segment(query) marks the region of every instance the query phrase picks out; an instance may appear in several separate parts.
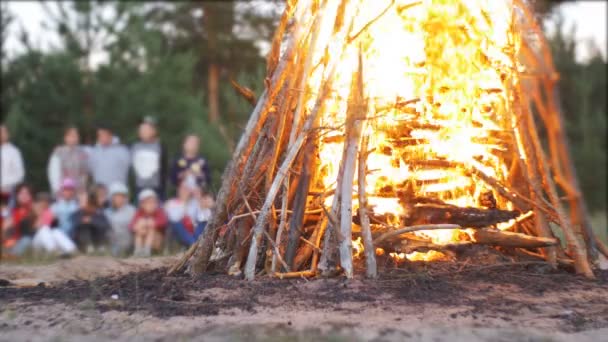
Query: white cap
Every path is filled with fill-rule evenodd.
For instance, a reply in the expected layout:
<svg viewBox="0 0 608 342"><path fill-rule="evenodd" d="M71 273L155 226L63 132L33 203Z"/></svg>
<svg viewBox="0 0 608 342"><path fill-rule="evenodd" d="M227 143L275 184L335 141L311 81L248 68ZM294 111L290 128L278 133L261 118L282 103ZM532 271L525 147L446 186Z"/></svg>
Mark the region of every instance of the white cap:
<svg viewBox="0 0 608 342"><path fill-rule="evenodd" d="M141 191L138 196L138 200L139 202L143 201L148 198L153 197L157 198L157 195L155 191L151 189L145 189Z"/></svg>
<svg viewBox="0 0 608 342"><path fill-rule="evenodd" d="M128 190L127 186L122 183L118 182L117 182L110 184L109 191L109 196L111 197L118 194L127 195L129 194L129 190Z"/></svg>

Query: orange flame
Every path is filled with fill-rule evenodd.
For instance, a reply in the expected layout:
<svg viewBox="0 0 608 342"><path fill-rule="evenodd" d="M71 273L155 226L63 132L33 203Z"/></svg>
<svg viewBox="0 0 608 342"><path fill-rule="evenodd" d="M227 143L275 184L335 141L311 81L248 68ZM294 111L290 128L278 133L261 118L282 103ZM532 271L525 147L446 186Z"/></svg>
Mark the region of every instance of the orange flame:
<svg viewBox="0 0 608 342"><path fill-rule="evenodd" d="M439 0L353 1L354 5L345 7L345 16L355 16L353 33L361 31L356 43L347 44L342 55L337 44L330 44L335 35L332 31L338 9L337 0L329 0L324 10L316 44L311 47L313 54L312 65L323 65L322 60L328 53L331 59L341 57L330 96L325 102L318 126L331 128L319 136L321 181L327 189L334 187L343 150L344 125L353 75L358 69L358 53L363 54L363 76L368 107L364 133L369 139L368 174L365 181L369 203L377 214L391 213L397 217L405 213L395 193L409 183L416 195L433 198L459 206L478 206L479 195L486 189L457 165L475 166L499 181L503 181L508 177L509 161L503 152L514 147L509 134L512 123L512 89L518 81L517 55L521 38L515 27L516 14L510 0ZM458 240L458 231L434 230L415 233L438 244ZM307 94L316 94L328 72L326 67L312 68L307 85ZM426 260L446 257L440 252L403 254L390 253L395 259ZM316 97L310 96L304 100L306 112L312 110ZM424 161L441 161L454 166L430 167ZM359 237L353 244L356 256L361 255L363 248ZM501 202L501 206L511 210L511 203ZM331 196L325 204L331 205ZM359 206L354 199L353 208Z"/></svg>

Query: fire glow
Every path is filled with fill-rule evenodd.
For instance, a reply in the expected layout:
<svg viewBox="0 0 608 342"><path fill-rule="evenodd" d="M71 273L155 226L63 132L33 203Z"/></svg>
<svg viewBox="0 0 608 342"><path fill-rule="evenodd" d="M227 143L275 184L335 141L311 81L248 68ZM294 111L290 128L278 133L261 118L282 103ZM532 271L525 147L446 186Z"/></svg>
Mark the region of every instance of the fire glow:
<svg viewBox="0 0 608 342"><path fill-rule="evenodd" d="M181 269L187 261L192 274L201 274L210 266L225 268L230 274L253 280L260 271L281 278L328 276L342 274L348 278L354 277L353 257L363 259L367 278L378 277L377 255L390 255L395 261L455 259L473 245L497 247L545 261L552 266L571 265L577 273L593 278L592 262L600 252L608 257L608 249L593 232L568 149L557 88L557 77L549 46L526 0L288 0L269 52L266 85L225 172L218 196L218 208L192 256L186 256L173 269Z"/></svg>
<svg viewBox="0 0 608 342"><path fill-rule="evenodd" d="M435 198L461 207L478 206L478 198L485 188L457 166L441 168L425 167L425 161L441 161L458 165L476 164L487 174L503 182L508 175L508 164L501 152L512 147L512 142L502 138L501 132L509 130L511 124L509 91L517 81L515 56L518 50L519 38L512 28L513 9L508 1L487 0L461 1L453 0L431 1L401 1L364 1L359 8L349 7L345 10L358 11L344 15L355 15L354 32L362 30L364 25L371 23L357 38L361 43L348 45L345 51L330 51L331 57L341 56L332 90L320 120L320 126L333 128L331 132L320 137L319 152L324 185L328 188L336 182L344 141L333 137L345 136L344 128L339 128L346 118L350 85L356 71L359 50L363 56L365 95L368 100L367 117L363 134L369 136L367 167L370 171L366 179L369 203L377 214L404 214L395 191L410 183L417 195ZM437 243L453 242L459 235L457 231L434 230L417 232ZM311 92L320 87L324 69L319 68L312 71L307 87ZM333 24L337 7L328 5L323 16L322 30ZM314 50L312 65L320 62L326 51ZM312 111L315 102L308 101L306 110ZM511 209L511 204L503 202L502 207ZM329 196L325 204L332 204ZM359 204L353 201L354 209Z"/></svg>

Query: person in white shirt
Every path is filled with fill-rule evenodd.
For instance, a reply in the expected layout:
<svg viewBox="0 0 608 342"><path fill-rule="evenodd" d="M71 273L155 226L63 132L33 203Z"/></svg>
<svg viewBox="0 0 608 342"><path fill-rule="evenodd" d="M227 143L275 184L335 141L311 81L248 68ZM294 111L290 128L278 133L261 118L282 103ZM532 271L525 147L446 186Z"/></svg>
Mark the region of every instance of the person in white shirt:
<svg viewBox="0 0 608 342"><path fill-rule="evenodd" d="M10 142L10 133L7 127L3 123L0 127L0 189L2 193L11 194L17 185L23 181L25 176L24 165L21 153L17 147Z"/></svg>

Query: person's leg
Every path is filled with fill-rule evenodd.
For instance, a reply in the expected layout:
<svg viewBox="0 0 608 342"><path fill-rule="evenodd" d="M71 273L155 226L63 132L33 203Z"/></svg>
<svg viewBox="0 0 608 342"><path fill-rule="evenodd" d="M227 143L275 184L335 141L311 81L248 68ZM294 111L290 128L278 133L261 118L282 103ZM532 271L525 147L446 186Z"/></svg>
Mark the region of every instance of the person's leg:
<svg viewBox="0 0 608 342"><path fill-rule="evenodd" d="M72 240L62 231L57 229L51 229L51 233L52 235L58 250L64 254L74 254L77 250L76 246Z"/></svg>
<svg viewBox="0 0 608 342"><path fill-rule="evenodd" d="M92 228L90 224L81 224L76 227L76 243L80 251L84 253L91 253L93 249L92 246Z"/></svg>
<svg viewBox="0 0 608 342"><path fill-rule="evenodd" d="M144 220L140 220L135 223L135 224L133 228L134 234L134 248L133 255L135 256L139 256L141 255L144 248L145 242L145 235L146 235Z"/></svg>
<svg viewBox="0 0 608 342"><path fill-rule="evenodd" d="M52 253L57 250L58 246L56 245L50 229L47 225L43 227L39 228L34 237L32 242L32 246L34 250L43 251L47 253Z"/></svg>
<svg viewBox="0 0 608 342"><path fill-rule="evenodd" d="M188 231L183 223L179 222L170 222L170 226L171 230L176 237L179 242L187 247L189 247L195 240L194 236Z"/></svg>
<svg viewBox="0 0 608 342"><path fill-rule="evenodd" d="M28 236L24 236L19 239L16 243L9 251L9 253L17 256L21 256L22 255L28 251L32 244L32 238Z"/></svg>
<svg viewBox="0 0 608 342"><path fill-rule="evenodd" d="M151 256L154 243L154 232L155 230L153 226L149 224L146 224L146 231L144 237L144 245L142 255L143 256L147 257Z"/></svg>
<svg viewBox="0 0 608 342"><path fill-rule="evenodd" d="M151 238L151 244L152 250L157 251L157 252L162 250L164 239L164 234L156 229L152 229L151 232L152 237Z"/></svg>
<svg viewBox="0 0 608 342"><path fill-rule="evenodd" d="M194 234L194 239L193 243L197 240L199 236L203 233L206 227L207 223L207 221L203 222L199 222L196 227Z"/></svg>
<svg viewBox="0 0 608 342"><path fill-rule="evenodd" d="M100 249L105 249L108 244L108 235L106 230L101 227L97 226L94 226L93 228L92 234L93 242L95 246L95 248Z"/></svg>

